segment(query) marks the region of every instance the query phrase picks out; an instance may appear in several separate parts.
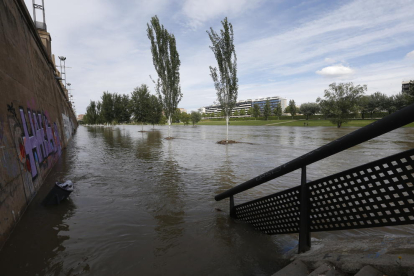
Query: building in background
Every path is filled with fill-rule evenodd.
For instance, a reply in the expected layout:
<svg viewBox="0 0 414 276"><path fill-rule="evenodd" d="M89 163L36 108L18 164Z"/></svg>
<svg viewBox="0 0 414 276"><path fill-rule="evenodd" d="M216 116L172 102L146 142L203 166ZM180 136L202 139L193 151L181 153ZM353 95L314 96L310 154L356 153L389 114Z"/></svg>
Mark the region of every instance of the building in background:
<svg viewBox="0 0 414 276"><path fill-rule="evenodd" d="M261 110L262 113L267 100L269 100L272 112L279 103L281 103L282 111L287 107L287 100L278 96L272 96L274 97L270 97L254 99L241 100L236 103L236 107L233 110L233 114L237 111L240 113L241 110L245 110L246 115L247 111L256 104L258 104ZM219 114L220 116L221 110L220 105L213 105L204 107L198 109L199 111L208 115L214 113L215 115ZM201 111L204 110L204 112Z"/></svg>
<svg viewBox="0 0 414 276"><path fill-rule="evenodd" d="M405 92L403 91L408 91L410 87L410 85L414 85L414 83L409 81L402 81L402 91Z"/></svg>

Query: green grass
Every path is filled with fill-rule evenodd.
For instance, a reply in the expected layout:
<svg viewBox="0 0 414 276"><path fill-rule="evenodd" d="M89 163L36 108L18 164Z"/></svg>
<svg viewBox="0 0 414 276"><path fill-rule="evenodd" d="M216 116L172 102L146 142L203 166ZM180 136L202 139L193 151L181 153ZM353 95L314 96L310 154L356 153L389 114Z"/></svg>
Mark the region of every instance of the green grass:
<svg viewBox="0 0 414 276"><path fill-rule="evenodd" d="M250 120L248 121L230 121L230 126L261 126L265 125L274 126L304 126L304 122L308 123L309 127L337 127L328 120L307 120L309 121L301 120L267 120L269 121L261 120ZM368 125L376 120L352 120L347 123L342 125L342 127L362 127ZM226 125L226 121L215 121L203 120L198 123L198 125ZM414 127L414 122L405 126L406 127Z"/></svg>

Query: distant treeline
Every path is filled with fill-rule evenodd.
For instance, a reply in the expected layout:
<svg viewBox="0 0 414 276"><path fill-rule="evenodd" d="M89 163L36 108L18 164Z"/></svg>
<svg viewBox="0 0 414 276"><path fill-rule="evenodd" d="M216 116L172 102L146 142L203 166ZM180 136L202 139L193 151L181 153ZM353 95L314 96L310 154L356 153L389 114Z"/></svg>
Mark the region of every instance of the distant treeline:
<svg viewBox="0 0 414 276"><path fill-rule="evenodd" d="M163 112L163 108L161 100L155 95L150 94L148 86L144 84L139 87L135 88L131 94L126 94L122 95L117 93L103 92L103 94L100 101L91 101L87 108L83 121L86 124L111 124L136 123L156 125L157 124L164 124L168 121ZM172 117L172 121L176 123L182 122L187 125L191 120L195 125L201 118L201 114L193 111L191 115L177 109Z"/></svg>

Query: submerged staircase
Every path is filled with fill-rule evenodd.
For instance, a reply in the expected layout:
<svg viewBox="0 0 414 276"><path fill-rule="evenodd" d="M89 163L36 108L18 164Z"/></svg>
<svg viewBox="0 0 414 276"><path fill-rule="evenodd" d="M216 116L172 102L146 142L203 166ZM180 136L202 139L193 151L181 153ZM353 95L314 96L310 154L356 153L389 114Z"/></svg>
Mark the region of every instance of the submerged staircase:
<svg viewBox="0 0 414 276"><path fill-rule="evenodd" d="M282 269L276 273L271 276L334 276L381 276L385 275L385 274L373 267L368 265L363 267L356 273L349 274L339 269L333 265L329 263L324 262L314 269L310 269L306 264L299 260L296 260Z"/></svg>
<svg viewBox="0 0 414 276"><path fill-rule="evenodd" d="M311 246L310 233L314 232L401 225L414 223L414 149L409 150L308 183L306 176L306 167L311 164L396 129L408 124L414 121L414 104L407 107L371 124L357 130L278 167L230 189L216 196L217 201L230 197L230 216L236 219L250 223L258 230L270 235L278 234L299 233L298 254L308 251ZM299 169L301 169L301 185L268 196L235 206L234 201L234 195Z"/></svg>

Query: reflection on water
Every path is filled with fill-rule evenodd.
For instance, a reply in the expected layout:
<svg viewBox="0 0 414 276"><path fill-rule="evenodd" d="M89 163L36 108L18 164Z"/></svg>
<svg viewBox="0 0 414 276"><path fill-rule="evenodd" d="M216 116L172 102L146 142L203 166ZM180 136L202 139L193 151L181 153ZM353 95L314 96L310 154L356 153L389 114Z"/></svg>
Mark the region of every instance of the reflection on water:
<svg viewBox="0 0 414 276"><path fill-rule="evenodd" d="M281 256L297 244L297 235L268 236L256 232L249 226L229 218L229 200L214 202L215 195L319 147L354 130L350 129L299 127L231 127L230 138L247 143L219 146L215 142L225 137L225 127L213 126L174 126L175 140L165 140L168 127L159 127L157 131L147 127L143 133L140 126L122 126L113 128L91 127L81 127L48 178L46 183L30 206L0 254L1 275L78 275L84 273L95 275L271 275L287 262ZM395 131L309 166L308 177L313 180L405 150L414 148L414 129L407 128ZM295 172L235 196L236 205L300 184L300 172ZM382 235L413 235L414 226L402 226L311 234L317 238L322 239L377 236ZM60 178L72 180L76 186L70 200L53 207L44 207L39 204L55 180Z"/></svg>

